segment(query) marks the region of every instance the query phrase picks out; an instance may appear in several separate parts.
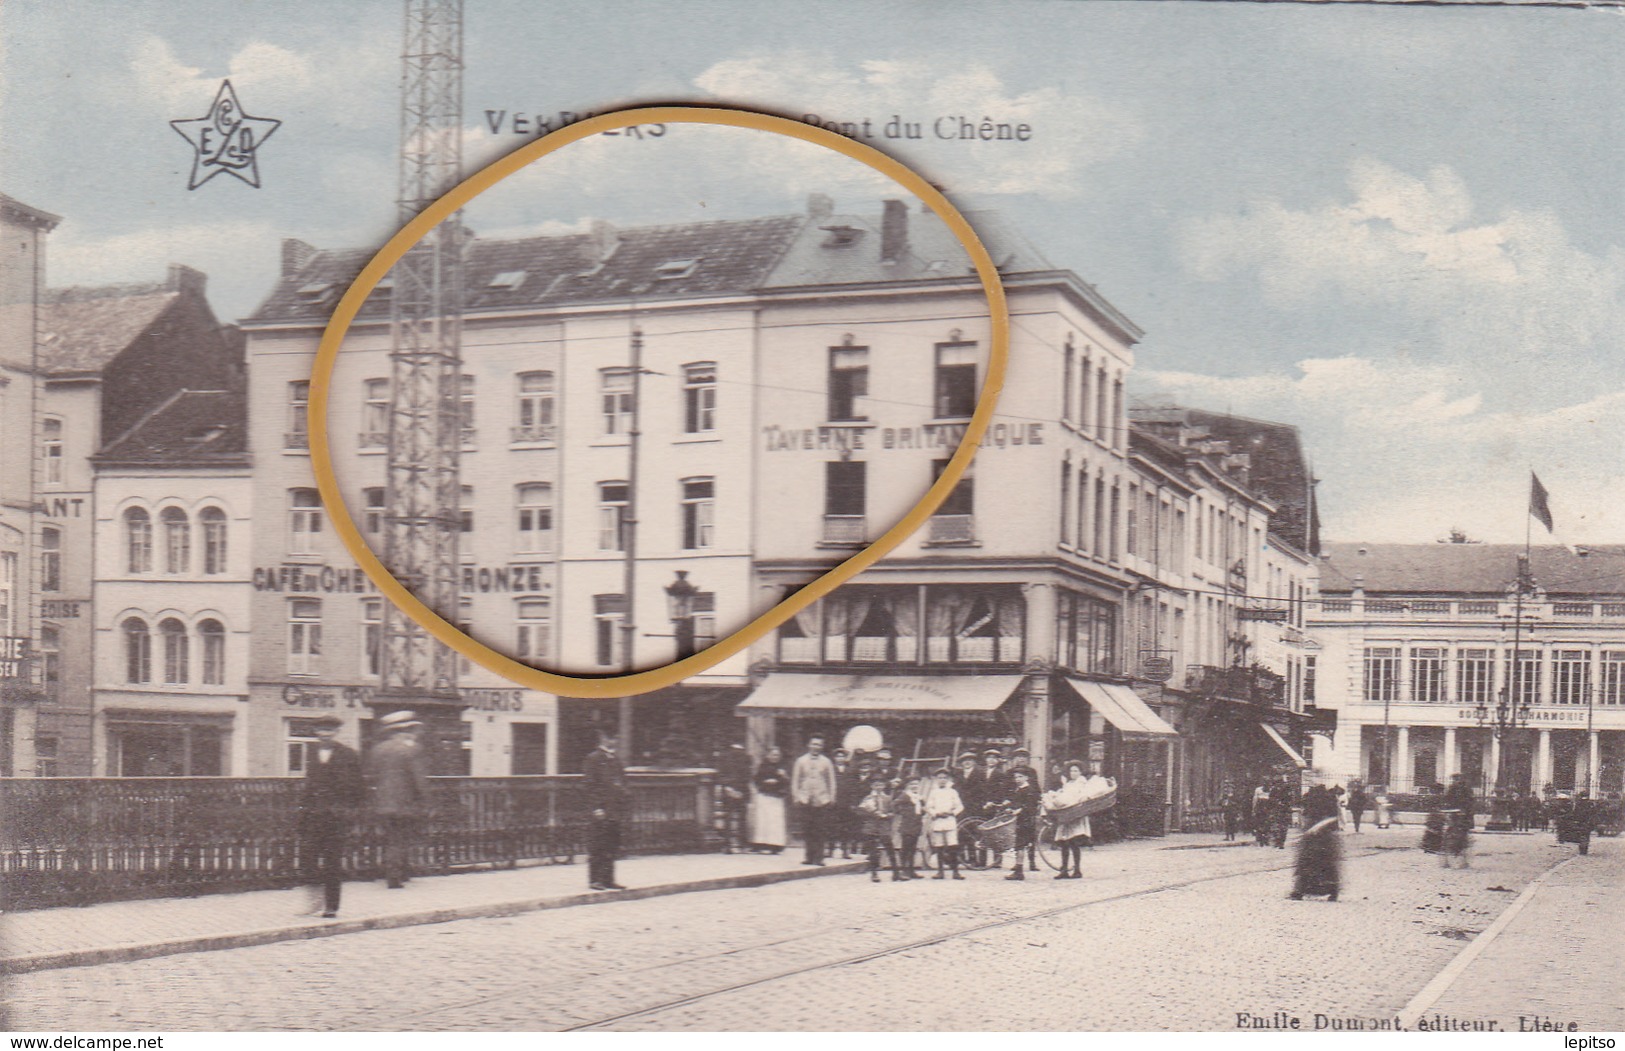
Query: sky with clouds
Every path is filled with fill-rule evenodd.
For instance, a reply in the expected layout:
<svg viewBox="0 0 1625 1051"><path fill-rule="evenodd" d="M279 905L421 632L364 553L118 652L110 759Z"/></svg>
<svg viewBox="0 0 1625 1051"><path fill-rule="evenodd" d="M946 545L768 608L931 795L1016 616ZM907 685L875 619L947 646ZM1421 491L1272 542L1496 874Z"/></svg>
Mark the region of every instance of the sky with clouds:
<svg viewBox="0 0 1625 1051"><path fill-rule="evenodd" d="M921 125L921 139L872 141L917 168L964 207L1002 210L1058 264L1075 269L1146 330L1133 381L1135 396L1290 422L1302 428L1319 477L1326 534L1333 539L1431 540L1455 525L1489 541L1521 539L1528 469L1542 475L1567 540L1625 541L1625 209L1620 209L1625 116L1625 16L1610 10L1111 2L717 2L466 0L464 146L470 171L530 140L514 120L659 102L719 102L882 127L893 117ZM52 285L157 279L171 260L205 269L221 317L247 315L274 282L280 237L339 247L380 244L394 228L401 8L397 0L257 0L230 6L200 0L11 0L0 28L0 191L65 217L49 249ZM818 190L855 211L889 191L854 163L779 143L688 128L660 141L597 137L526 172L470 210L470 225L492 235L569 228L594 217L629 223L789 212ZM260 153L261 189L221 177L189 192L190 149L167 121L202 116L228 76L248 113L283 121ZM1027 143L936 139L937 119L1029 123Z"/></svg>

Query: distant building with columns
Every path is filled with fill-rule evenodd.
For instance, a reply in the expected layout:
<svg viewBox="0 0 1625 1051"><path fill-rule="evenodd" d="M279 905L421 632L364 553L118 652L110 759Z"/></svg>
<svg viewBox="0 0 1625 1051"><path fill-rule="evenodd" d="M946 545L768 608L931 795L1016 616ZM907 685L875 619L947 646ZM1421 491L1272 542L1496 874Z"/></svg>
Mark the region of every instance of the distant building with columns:
<svg viewBox="0 0 1625 1051"><path fill-rule="evenodd" d="M1561 547L1534 547L1522 603L1516 585L1522 546L1478 544L1339 544L1325 544L1321 576L1322 603L1309 617L1308 629L1320 643L1315 703L1321 711L1336 710L1336 728L1326 775L1340 781L1357 778L1401 792L1422 790L1459 772L1481 794L1498 787L1521 791L1589 789L1594 794L1620 791L1625 759L1625 548L1598 549L1580 556ZM1527 702L1527 716L1497 735L1488 724L1504 695L1517 707Z"/></svg>

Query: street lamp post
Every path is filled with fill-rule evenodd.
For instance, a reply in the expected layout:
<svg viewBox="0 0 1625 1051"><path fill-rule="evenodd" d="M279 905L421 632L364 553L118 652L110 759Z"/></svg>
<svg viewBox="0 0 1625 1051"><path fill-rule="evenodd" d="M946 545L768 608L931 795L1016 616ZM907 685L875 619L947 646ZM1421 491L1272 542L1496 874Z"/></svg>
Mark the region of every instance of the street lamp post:
<svg viewBox="0 0 1625 1051"><path fill-rule="evenodd" d="M1522 677L1521 634L1524 595L1531 583L1527 553L1519 557L1515 588L1514 635L1508 681L1498 693L1493 709L1480 699L1474 710L1477 726L1490 730L1497 742L1504 741L1511 733L1528 725L1531 712L1531 701ZM1512 825L1503 791L1505 760L1504 749L1497 747L1498 756L1491 796L1491 815L1485 829L1499 831L1510 830Z"/></svg>
<svg viewBox="0 0 1625 1051"><path fill-rule="evenodd" d="M669 617L673 625L673 632L676 643L676 659L681 660L693 655L696 651L695 616L695 597L700 590L687 580L687 570L677 570L675 581L664 589L668 597Z"/></svg>

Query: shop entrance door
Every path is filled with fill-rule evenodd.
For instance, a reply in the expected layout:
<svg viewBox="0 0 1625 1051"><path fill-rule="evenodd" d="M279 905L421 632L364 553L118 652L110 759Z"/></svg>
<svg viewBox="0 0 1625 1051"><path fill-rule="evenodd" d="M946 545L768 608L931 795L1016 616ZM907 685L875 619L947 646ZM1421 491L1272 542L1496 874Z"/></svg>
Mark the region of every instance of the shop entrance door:
<svg viewBox="0 0 1625 1051"><path fill-rule="evenodd" d="M547 753L549 726L545 723L512 723L511 728L511 775L542 775L547 773Z"/></svg>

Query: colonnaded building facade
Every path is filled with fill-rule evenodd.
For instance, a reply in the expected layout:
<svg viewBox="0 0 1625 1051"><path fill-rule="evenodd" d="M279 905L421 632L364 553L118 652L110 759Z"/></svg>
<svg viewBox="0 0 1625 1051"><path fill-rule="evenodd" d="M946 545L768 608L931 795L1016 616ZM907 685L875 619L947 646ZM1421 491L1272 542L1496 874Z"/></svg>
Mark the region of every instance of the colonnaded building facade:
<svg viewBox="0 0 1625 1051"><path fill-rule="evenodd" d="M1497 788L1540 793L1547 788L1619 793L1625 762L1625 549L1601 548L1580 554L1552 545L1532 548L1519 597L1521 546L1482 544L1339 544L1329 544L1320 582L1324 598L1309 624L1322 645L1317 704L1336 711L1334 776L1342 780L1358 778L1399 791L1421 791L1458 773L1481 794ZM1510 700L1516 723L1494 731L1495 709Z"/></svg>

